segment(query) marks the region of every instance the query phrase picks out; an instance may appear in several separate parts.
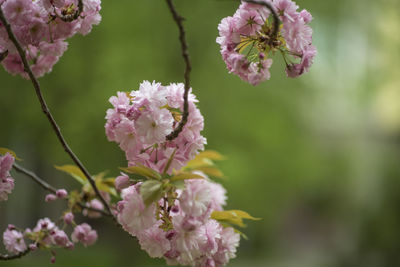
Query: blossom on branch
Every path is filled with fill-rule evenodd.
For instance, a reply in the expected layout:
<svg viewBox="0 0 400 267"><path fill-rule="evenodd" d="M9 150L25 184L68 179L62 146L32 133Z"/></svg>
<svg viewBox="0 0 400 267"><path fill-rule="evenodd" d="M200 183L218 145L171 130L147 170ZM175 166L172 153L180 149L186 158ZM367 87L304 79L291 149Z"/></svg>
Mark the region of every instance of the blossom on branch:
<svg viewBox="0 0 400 267"><path fill-rule="evenodd" d="M309 71L311 65L316 54L316 49L312 44L312 28L308 25L312 19L311 14L305 10L298 12L298 7L292 0L263 0L274 10L269 10L265 5L249 3L243 1L236 12L233 16L224 18L218 26L219 36L216 41L220 44L222 57L225 62L229 72L236 74L243 80L253 85L257 85L261 82L270 78L270 74L269 70L273 62L271 56L278 52L282 55L286 65L286 72L288 77L297 77ZM284 26L280 27L274 20L274 15Z"/></svg>
<svg viewBox="0 0 400 267"><path fill-rule="evenodd" d="M198 151L203 150L206 140L200 133L203 129L204 125L204 121L203 117L195 104L198 101L192 93L189 94L189 115L187 123L178 137L171 141L166 140L167 135L171 133L178 125L182 116L184 103L183 99L184 89L184 84L171 84L163 87L160 83L144 81L140 86L138 90L130 93L118 92L117 95L110 98L110 103L115 107L112 109L108 109L106 117L107 121L105 127L108 140L117 142L125 153L130 166L141 164L162 173L171 159L170 166L166 172L171 173L173 169L179 170L190 160L194 158Z"/></svg>
<svg viewBox="0 0 400 267"><path fill-rule="evenodd" d="M10 171L14 163L14 158L11 154L7 152L4 156L0 156L0 201L4 201L8 200L8 196L12 191L14 187L14 180L10 175Z"/></svg>
<svg viewBox="0 0 400 267"><path fill-rule="evenodd" d="M15 36L24 50L26 57L35 76L40 77L51 71L53 66L60 58L67 49L68 45L66 40L78 33L85 35L91 31L93 25L99 24L101 20L99 12L101 8L101 0L95 0L4 0L1 7L8 22ZM5 26L0 23L0 54L8 50L8 54L2 62L2 64L7 71L12 74L19 74L26 78L28 77L24 70L22 60L12 42L9 38ZM80 10L80 1L83 6Z"/></svg>

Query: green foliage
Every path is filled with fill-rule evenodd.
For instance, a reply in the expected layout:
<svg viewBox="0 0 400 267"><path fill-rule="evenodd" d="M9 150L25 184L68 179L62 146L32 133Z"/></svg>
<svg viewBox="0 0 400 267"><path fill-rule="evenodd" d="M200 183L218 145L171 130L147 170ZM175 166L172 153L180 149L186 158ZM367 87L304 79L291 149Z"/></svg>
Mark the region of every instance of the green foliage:
<svg viewBox="0 0 400 267"><path fill-rule="evenodd" d="M0 147L0 155L5 155L7 152L13 156L16 160L21 161L23 160L19 158L18 158L15 152L9 149Z"/></svg>
<svg viewBox="0 0 400 267"><path fill-rule="evenodd" d="M154 202L156 202L162 197L163 193L163 185L161 181L155 180L148 180L144 182L143 182L140 187L140 193L145 204L147 206L151 205Z"/></svg>
<svg viewBox="0 0 400 267"><path fill-rule="evenodd" d="M140 177L146 177L146 178L159 180L161 179L161 175L157 172L150 168L146 167L142 165L137 165L139 166L134 166L123 168L121 167L120 169L125 172L130 174L137 175Z"/></svg>

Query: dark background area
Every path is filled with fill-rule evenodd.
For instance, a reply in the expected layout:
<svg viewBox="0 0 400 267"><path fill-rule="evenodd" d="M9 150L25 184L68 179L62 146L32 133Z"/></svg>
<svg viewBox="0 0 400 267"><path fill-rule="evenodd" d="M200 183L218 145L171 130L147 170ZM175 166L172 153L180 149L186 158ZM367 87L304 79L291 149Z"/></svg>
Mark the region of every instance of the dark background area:
<svg viewBox="0 0 400 267"><path fill-rule="evenodd" d="M300 0L296 3L312 13L313 40L319 52L310 73L296 79L285 78L284 65L279 55L275 55L270 80L254 88L227 72L214 39L218 36L217 26L222 18L233 14L239 4L235 1L221 0L175 0L177 9L187 19L185 23L193 66L192 79L193 90L200 101L199 106L205 118L204 134L208 140L207 148L217 150L228 158L219 165L228 178L221 181L228 191L228 208L243 209L264 220L250 223L244 231L250 240L242 240L236 258L228 266L319 267L400 267L400 7L399 0L340 0L334 1ZM120 0L102 2L102 22L86 37L76 36L69 41L69 49L55 66L53 72L40 79L49 106L74 151L93 174L108 170L110 175L118 175L118 167L127 165L124 155L115 143L108 142L104 132L105 112L110 106L108 99L118 91L135 90L143 80L155 80L164 84L183 81L183 66L178 38L178 31L163 0L132 1ZM55 170L52 166L71 163L55 136L41 110L30 82L0 70L0 147L12 148L23 160L22 165L33 170L57 187L77 188L78 184L67 176ZM56 266L165 266L164 261L151 259L139 247L136 241L119 229L108 219L89 221L99 233L99 240L94 246L86 248L79 245L72 251L58 250ZM15 189L8 202L0 202L0 228L2 232L10 222L22 228L33 227L38 219L47 216L56 221L65 207L62 203L44 203L45 192L24 176L13 172L16 182ZM1 262L0 266L50 266L50 254L42 250L17 261Z"/></svg>

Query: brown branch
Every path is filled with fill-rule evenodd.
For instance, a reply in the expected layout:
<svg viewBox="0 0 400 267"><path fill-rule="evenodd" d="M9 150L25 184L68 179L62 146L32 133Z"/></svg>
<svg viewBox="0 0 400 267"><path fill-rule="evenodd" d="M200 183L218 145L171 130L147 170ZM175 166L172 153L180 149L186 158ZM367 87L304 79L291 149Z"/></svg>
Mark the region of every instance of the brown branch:
<svg viewBox="0 0 400 267"><path fill-rule="evenodd" d="M280 24L281 23L278 15L275 9L269 2L261 0L242 0L242 1L253 4L261 5L265 7L270 10L271 14L272 12L274 22L273 23L273 29L271 39L272 42L275 41L278 35Z"/></svg>
<svg viewBox="0 0 400 267"><path fill-rule="evenodd" d="M33 180L40 186L51 193L56 194L57 189L49 184L39 177L34 173L33 172L26 169L16 163L14 163L13 168L17 171L29 177ZM93 211L98 212L106 216L111 216L111 214L105 211L90 207L80 202L75 203L81 208Z"/></svg>
<svg viewBox="0 0 400 267"><path fill-rule="evenodd" d="M0 260L3 261L13 260L21 258L24 256L25 256L31 251L29 248L24 251L14 255L10 255L4 254L6 255L0 254Z"/></svg>
<svg viewBox="0 0 400 267"><path fill-rule="evenodd" d="M34 181L40 186L44 189L54 194L56 194L57 189L50 185L46 182L40 178L34 173L33 172L26 169L16 163L14 163L13 168L17 171L24 174L29 177Z"/></svg>
<svg viewBox="0 0 400 267"><path fill-rule="evenodd" d="M188 47L186 39L185 32L183 25L184 18L179 15L176 10L171 0L166 0L169 9L172 14L173 18L177 25L179 29L179 38L181 45L182 55L186 66L184 73L185 87L183 99L184 99L184 108L182 118L178 126L174 130L174 131L167 136L167 141L171 141L178 137L178 136L183 129L188 119L189 113L188 96L190 88L190 80L191 64L188 51Z"/></svg>
<svg viewBox="0 0 400 267"><path fill-rule="evenodd" d="M25 72L27 73L32 83L39 101L41 105L42 110L46 116L52 127L59 141L63 147L65 151L75 163L83 173L88 180L96 194L108 212L112 214L111 210L108 204L100 193L100 192L96 185L94 180L90 174L78 158L71 149L64 138L59 127L56 122L51 113L42 94L39 82L33 73L28 62L24 51L12 30L12 29L5 17L0 5L0 20L5 27L9 38L13 43L17 50L20 56L23 63ZM113 215L113 219L116 220L116 219Z"/></svg>
<svg viewBox="0 0 400 267"><path fill-rule="evenodd" d="M0 52L0 63L7 57L9 52L8 51L8 50L3 51L5 52Z"/></svg>

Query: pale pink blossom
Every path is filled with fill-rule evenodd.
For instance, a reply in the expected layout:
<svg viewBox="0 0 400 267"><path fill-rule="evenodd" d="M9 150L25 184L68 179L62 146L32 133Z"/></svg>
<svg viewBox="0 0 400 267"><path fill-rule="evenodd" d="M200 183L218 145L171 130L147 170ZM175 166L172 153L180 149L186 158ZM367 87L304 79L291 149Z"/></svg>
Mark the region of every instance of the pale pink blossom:
<svg viewBox="0 0 400 267"><path fill-rule="evenodd" d="M166 238L166 234L163 230L159 228L159 225L155 224L150 228L139 232L137 236L142 249L148 253L150 257L157 258L162 258L165 253L171 249L170 241Z"/></svg>
<svg viewBox="0 0 400 267"><path fill-rule="evenodd" d="M96 199L94 199L87 203L87 205L88 207L93 208L98 210L102 210L104 209L104 205L103 204L100 200ZM97 218L101 217L102 214L100 212L91 210L89 209L84 209L83 211L83 215L86 216L88 216L90 218Z"/></svg>
<svg viewBox="0 0 400 267"><path fill-rule="evenodd" d="M56 191L56 196L61 199L66 198L68 196L68 192L64 189L60 189Z"/></svg>
<svg viewBox="0 0 400 267"><path fill-rule="evenodd" d="M121 173L121 175L117 177L116 176L115 183L115 188L120 191L125 188L129 187L130 183L130 178L125 173Z"/></svg>
<svg viewBox="0 0 400 267"><path fill-rule="evenodd" d="M3 242L7 251L10 253L12 253L16 254L24 251L28 249L24 240L24 237L22 233L14 229L7 229L3 234Z"/></svg>
<svg viewBox="0 0 400 267"><path fill-rule="evenodd" d="M69 224L68 225L73 223L74 219L74 216L72 212L69 212L65 214L63 218L65 224Z"/></svg>
<svg viewBox="0 0 400 267"><path fill-rule="evenodd" d="M95 243L98 237L96 231L91 228L91 226L86 223L84 223L75 227L73 232L71 236L72 241L76 243L79 242L83 244L85 246L91 245Z"/></svg>
<svg viewBox="0 0 400 267"><path fill-rule="evenodd" d="M57 198L58 197L54 194L47 194L45 197L45 202L51 202L56 200Z"/></svg>
<svg viewBox="0 0 400 267"><path fill-rule="evenodd" d="M123 190L123 200L118 203L118 219L126 231L133 235L137 235L138 233L151 227L156 223L155 212L155 205L153 204L147 207L145 205L139 191L140 184L136 184L127 188Z"/></svg>
<svg viewBox="0 0 400 267"><path fill-rule="evenodd" d="M182 209L187 215L197 217L202 216L208 209L211 203L210 195L211 193L209 182L203 179L195 179L191 180L185 180L185 189L182 193L179 199L180 205Z"/></svg>

